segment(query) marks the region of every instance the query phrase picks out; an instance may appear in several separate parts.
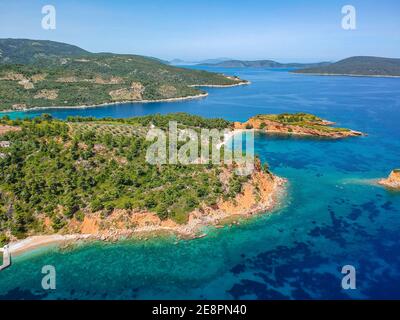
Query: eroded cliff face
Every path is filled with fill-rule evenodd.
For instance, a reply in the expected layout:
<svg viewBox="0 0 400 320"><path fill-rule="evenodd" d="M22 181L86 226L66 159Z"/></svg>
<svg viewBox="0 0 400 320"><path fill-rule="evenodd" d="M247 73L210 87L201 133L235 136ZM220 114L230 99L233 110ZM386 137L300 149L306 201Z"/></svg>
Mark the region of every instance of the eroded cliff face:
<svg viewBox="0 0 400 320"><path fill-rule="evenodd" d="M394 189L400 190L400 169L396 169L392 171L388 178L384 179L383 179L378 182L379 184L389 188Z"/></svg>
<svg viewBox="0 0 400 320"><path fill-rule="evenodd" d="M276 121L261 119L254 117L243 123L239 122L234 122L234 129L253 129L263 131L267 133L289 134L296 135L313 136L317 137L338 138L343 138L355 136L361 136L364 134L358 131L350 130L334 130L334 128L328 127L334 123L324 120L317 125L320 127L305 126L286 124L280 123Z"/></svg>
<svg viewBox="0 0 400 320"><path fill-rule="evenodd" d="M191 238L199 236L200 228L207 225L220 225L225 220L230 218L250 216L261 213L265 213L272 210L278 204L283 193L286 180L282 178L278 177L267 171L263 171L259 160L256 160L255 170L248 179L242 186L242 190L233 198L226 200L222 198L213 206L206 206L204 205L188 214L188 218L186 224L179 224L171 219L161 220L155 213L146 211L115 210L105 217L101 212L91 213L86 213L83 222L73 218L63 232L70 234L90 234L102 240L117 240L123 237L128 237L147 232L160 232L164 231L176 233L182 236ZM233 172L233 168L225 168L222 172L221 180L228 181Z"/></svg>

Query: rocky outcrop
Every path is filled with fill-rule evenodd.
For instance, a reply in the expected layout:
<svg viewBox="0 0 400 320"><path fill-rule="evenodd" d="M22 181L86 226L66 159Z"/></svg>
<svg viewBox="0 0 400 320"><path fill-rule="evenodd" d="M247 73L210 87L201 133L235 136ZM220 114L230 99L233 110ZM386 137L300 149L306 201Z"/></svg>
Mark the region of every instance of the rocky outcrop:
<svg viewBox="0 0 400 320"><path fill-rule="evenodd" d="M177 94L177 90L174 86L170 85L162 85L158 90L158 91L162 96L164 98L172 98L176 96Z"/></svg>
<svg viewBox="0 0 400 320"><path fill-rule="evenodd" d="M26 104L22 103L20 104L13 104L12 106L12 110L26 110L27 106Z"/></svg>
<svg viewBox="0 0 400 320"><path fill-rule="evenodd" d="M62 77L58 78L55 82L66 83L74 83L78 82L78 78L74 76L68 76L66 77Z"/></svg>
<svg viewBox="0 0 400 320"><path fill-rule="evenodd" d="M120 77L115 77L113 76L109 79L103 79L102 77L98 76L96 76L93 82L97 84L120 84L124 82L124 79Z"/></svg>
<svg viewBox="0 0 400 320"><path fill-rule="evenodd" d="M51 90L49 89L42 89L44 90L40 90L34 97L36 99L40 99L53 100L57 99L58 95L58 90L56 89Z"/></svg>
<svg viewBox="0 0 400 320"><path fill-rule="evenodd" d="M263 131L267 133L298 135L333 138L343 138L355 136L361 136L364 134L357 131L346 129L342 129L330 127L334 123L326 120L322 120L317 123L308 123L303 125L283 123L276 121L266 119L256 116L245 122L234 122L234 129L253 129Z"/></svg>
<svg viewBox="0 0 400 320"><path fill-rule="evenodd" d="M16 131L20 131L21 129L22 128L6 125L0 125L0 135L2 135L8 132Z"/></svg>
<svg viewBox="0 0 400 320"><path fill-rule="evenodd" d="M381 185L391 189L395 189L400 190L400 169L395 169L390 173L389 177L385 179L381 179L378 183Z"/></svg>
<svg viewBox="0 0 400 320"><path fill-rule="evenodd" d="M256 214L268 212L272 210L279 202L285 186L286 180L263 170L259 161L260 160L256 160L255 169L247 181L243 184L241 192L233 198L226 200L222 198L213 206L202 206L188 214L188 218L186 223L180 224L170 219L162 220L153 212L122 209L115 209L105 217L100 212L94 213L86 212L83 221L79 221L75 218L72 219L64 232L70 234L89 234L96 238L103 240L116 240L138 234L152 232L172 232L187 238L193 238L198 237L202 227L212 225L219 225L225 221L231 219L237 219L241 217L249 217ZM227 178L233 173L233 167L224 171Z"/></svg>
<svg viewBox="0 0 400 320"><path fill-rule="evenodd" d="M132 82L131 86L128 88L123 88L115 90L110 91L109 93L111 97L114 101L123 101L138 100L142 100L142 95L144 91L144 87L141 83L137 82Z"/></svg>

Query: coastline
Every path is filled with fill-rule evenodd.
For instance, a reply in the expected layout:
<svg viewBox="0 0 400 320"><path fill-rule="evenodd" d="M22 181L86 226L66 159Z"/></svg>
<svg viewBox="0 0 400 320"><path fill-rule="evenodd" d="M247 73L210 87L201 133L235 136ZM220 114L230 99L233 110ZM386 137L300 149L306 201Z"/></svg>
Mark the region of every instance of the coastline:
<svg viewBox="0 0 400 320"><path fill-rule="evenodd" d="M236 84L228 85L189 85L189 87L201 87L218 88L224 88L235 87L239 86L250 85L251 83L252 82L245 80L247 81L242 81Z"/></svg>
<svg viewBox="0 0 400 320"><path fill-rule="evenodd" d="M131 239L147 240L151 236L157 236L161 233L169 233L177 235L180 239L192 240L202 238L208 235L201 232L204 227L224 228L227 225L231 226L237 224L236 220L244 218L247 219L263 214L272 214L282 201L286 191L287 180L277 176L273 176L273 183L267 197L265 199L248 208L243 207L231 208L229 203L221 203L221 209L216 210L209 208L204 211L197 209L189 215L189 219L187 223L181 225L167 221L158 225L144 225L131 230L110 230L106 233L82 233L39 235L31 236L27 238L9 243L9 251L12 256L19 256L37 249L55 245L59 247L64 245L75 244L80 242L85 243L91 241L114 242ZM153 214L148 213L144 213L143 217L147 215L147 218ZM245 198L245 194L239 194L236 196Z"/></svg>
<svg viewBox="0 0 400 320"><path fill-rule="evenodd" d="M351 130L348 132L352 134L351 135L345 136L341 136L321 135L317 135L301 132L284 132L277 130L272 130L254 129L255 131L267 134L274 135L291 136L316 138L327 139L340 139L350 137L360 136L364 136L367 135L359 131Z"/></svg>
<svg viewBox="0 0 400 320"><path fill-rule="evenodd" d="M384 75L371 75L353 74L344 74L326 73L309 73L295 72L291 72L292 74L309 75L329 76L337 76L356 77L364 77L383 78L400 78L400 76Z"/></svg>
<svg viewBox="0 0 400 320"><path fill-rule="evenodd" d="M36 107L19 109L19 110L14 109L4 110L0 111L0 115L4 113L23 112L35 111L55 109L84 109L101 107L110 105L131 104L139 104L143 103L145 104L165 102L175 102L192 100L205 98L209 96L209 93L205 92L197 95L181 97L161 99L149 100L129 100L113 102L108 102L99 104L89 105L67 106L56 106ZM227 88L248 85L252 83L249 81L243 81L237 84L227 85L190 85L187 87L194 87Z"/></svg>
<svg viewBox="0 0 400 320"><path fill-rule="evenodd" d="M217 149L220 149L222 146L227 144L227 142L235 136L241 134L242 134L245 132L251 131L253 129L234 129L230 131L229 132L224 134L224 140L218 144L216 145Z"/></svg>
<svg viewBox="0 0 400 320"><path fill-rule="evenodd" d="M361 136L365 136L368 135L362 132L353 130L349 130L349 135L338 136L326 135L319 135L302 132L289 132L277 130L268 130L262 129L255 128L251 129L236 129L231 133L226 136L230 138L236 134L241 133L252 130L255 132L257 132L269 135L283 136L304 137L314 138L327 139L340 139L344 138ZM222 144L220 145L222 145L226 143L226 142Z"/></svg>
<svg viewBox="0 0 400 320"><path fill-rule="evenodd" d="M57 109L83 109L101 107L110 105L129 104L151 103L166 102L174 102L190 100L205 98L210 94L207 93L202 93L197 95L191 96L172 98L165 99L149 100L131 100L114 102L110 102L99 104L91 105L69 106L58 106L38 107L26 108L18 110L6 110L0 111L0 116L2 113L23 112L36 111L40 110Z"/></svg>

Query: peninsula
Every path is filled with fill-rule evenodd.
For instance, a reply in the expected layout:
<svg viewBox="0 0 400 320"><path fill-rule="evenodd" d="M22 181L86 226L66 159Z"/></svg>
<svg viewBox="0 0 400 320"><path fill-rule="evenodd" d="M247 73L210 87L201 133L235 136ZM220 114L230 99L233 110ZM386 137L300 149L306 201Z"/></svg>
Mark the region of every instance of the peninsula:
<svg viewBox="0 0 400 320"><path fill-rule="evenodd" d="M284 188L285 180L275 175L256 158L254 171L248 176L236 175L237 163L227 164L198 163L191 165L152 165L146 161L146 151L151 143L145 139L147 132L154 127L165 129L170 121L178 121L179 128L206 129L233 129L233 123L222 119L207 119L187 114L155 115L124 119L102 119L71 117L64 121L54 119L47 114L34 119L14 120L3 117L0 122L2 144L0 150L3 155L0 160L0 245L10 244L10 253L62 240L85 239L116 240L149 232L165 231L191 238L201 236L201 226L222 224L226 219L235 219L271 211L278 203Z"/></svg>
<svg viewBox="0 0 400 320"><path fill-rule="evenodd" d="M356 136L362 136L363 133L349 129L343 128L333 127L334 123L320 118L314 115L305 113L297 113L293 114L286 113L282 114L257 115L244 122L234 122L234 129L254 129L269 133L308 136L331 138L335 139Z"/></svg>
<svg viewBox="0 0 400 320"><path fill-rule="evenodd" d="M173 101L205 97L207 93L197 87L205 86L226 87L248 84L247 81L217 73L174 67L154 58L135 55L104 53L91 53L80 48L68 44L50 41L18 39L0 39L0 111L23 110L38 108L88 107L116 103Z"/></svg>
<svg viewBox="0 0 400 320"><path fill-rule="evenodd" d="M313 67L292 71L295 73L325 75L336 75L382 77L400 77L400 59L376 57L360 56L351 57L326 66Z"/></svg>

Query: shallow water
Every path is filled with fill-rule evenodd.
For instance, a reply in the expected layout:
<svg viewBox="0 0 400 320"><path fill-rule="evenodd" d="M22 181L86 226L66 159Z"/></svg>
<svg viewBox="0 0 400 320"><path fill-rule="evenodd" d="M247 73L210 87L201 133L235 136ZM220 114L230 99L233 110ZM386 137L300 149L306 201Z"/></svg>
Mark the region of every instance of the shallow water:
<svg viewBox="0 0 400 320"><path fill-rule="evenodd" d="M238 75L253 82L250 86L221 89L206 89L211 94L206 99L169 103L114 105L110 107L45 111L61 118L71 115L126 117L155 113L187 112L208 117L222 117L229 120L242 120L259 113L293 112L304 111L335 121L339 125L368 133L367 137L331 141L322 139L309 139L256 134L256 151L263 161L267 161L274 173L289 179L288 194L282 206L272 215L265 215L231 228L211 229L208 237L191 241L180 241L177 245L175 237L144 242L123 242L116 244L91 244L67 251L42 250L14 258L12 267L0 273L0 298L83 299L188 299L192 298L207 299L257 299L400 298L400 194L388 191L371 183L371 179L387 176L392 169L400 166L400 79L308 76L292 74L284 70L220 69L218 71ZM57 272L57 290L45 292L41 287L41 268L45 265L54 265ZM348 291L341 288L342 267L349 264L355 266L357 273L357 289ZM32 116L38 113L32 112L24 115ZM16 112L13 117L23 115Z"/></svg>

